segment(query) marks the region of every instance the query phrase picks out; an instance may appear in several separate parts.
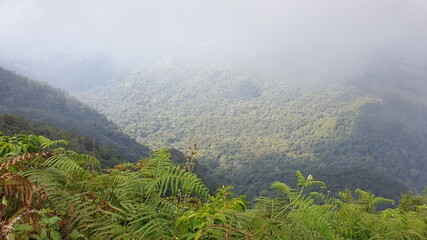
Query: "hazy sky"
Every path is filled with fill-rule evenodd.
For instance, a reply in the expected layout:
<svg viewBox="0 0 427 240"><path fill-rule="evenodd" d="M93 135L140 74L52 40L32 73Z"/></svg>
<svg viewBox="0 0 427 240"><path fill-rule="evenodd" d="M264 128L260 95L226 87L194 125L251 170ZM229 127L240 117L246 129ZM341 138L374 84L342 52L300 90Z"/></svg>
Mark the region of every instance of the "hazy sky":
<svg viewBox="0 0 427 240"><path fill-rule="evenodd" d="M112 58L128 61L143 59L153 59L169 54L207 56L218 54L267 54L281 56L290 56L301 62L323 63L345 61L359 63L361 59L377 54L385 54L399 58L416 58L426 61L427 43L427 0L231 0L153 0L149 1L125 0L116 1L102 0L0 0L0 54L6 55L17 53L37 57L58 53L81 55L95 53L101 53Z"/></svg>

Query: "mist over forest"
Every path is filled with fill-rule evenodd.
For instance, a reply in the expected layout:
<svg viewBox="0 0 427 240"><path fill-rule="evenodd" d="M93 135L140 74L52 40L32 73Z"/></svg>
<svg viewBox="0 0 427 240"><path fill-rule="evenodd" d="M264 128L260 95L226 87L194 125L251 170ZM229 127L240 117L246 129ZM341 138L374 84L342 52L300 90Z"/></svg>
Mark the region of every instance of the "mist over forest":
<svg viewBox="0 0 427 240"><path fill-rule="evenodd" d="M126 70L155 63L167 56L173 55L193 64L220 64L239 63L251 60L263 67L273 65L279 68L290 67L298 69L304 73L324 79L350 77L358 73L363 72L373 64L386 61L400 62L413 66L425 66L426 62L426 14L427 5L423 0L407 1L398 0L360 1L345 1L329 0L320 2L312 0L302 2L298 1L207 1L203 2L192 0L176 2L162 0L154 2L144 1L124 1L113 3L95 0L89 3L82 1L74 1L66 4L48 0L38 2L5 0L0 3L1 53L3 61L22 71L37 72L35 68L51 71L76 61L81 61L93 55L101 55L118 67ZM55 82L61 82L57 76Z"/></svg>
<svg viewBox="0 0 427 240"><path fill-rule="evenodd" d="M0 199L0 228L0 238L105 239L179 239L422 239L426 237L427 165L427 1L421 0L284 0L206 0L110 1L0 0ZM23 194L15 196L6 186L32 186L15 190Z"/></svg>
<svg viewBox="0 0 427 240"><path fill-rule="evenodd" d="M183 150L195 143L200 145L199 161L210 167L212 174L226 174L222 183L244 185L241 179L228 179L234 168L243 164L247 167L270 158L297 158L319 159L324 163L337 157L360 163L361 159L333 154L319 155L319 149L329 148L318 141L330 141L342 138L357 139L347 134L362 134L350 131L339 133L339 124L331 125L330 133L320 138L316 137L326 125L316 120L351 119L343 124L349 129L355 129L358 120L353 119L367 106L350 107L354 113L344 112L345 107L362 100L369 104L380 103L390 110L384 110L400 129L417 129L422 133L425 126L422 122L427 102L427 31L427 4L423 1L335 1L210 1L204 2L187 0L183 2L159 1L125 1L113 3L101 1L62 3L47 0L38 2L2 0L0 6L0 62L3 67L36 80L45 81L74 95L115 122L119 128L141 143L155 148L166 146ZM414 178L418 179L420 169L408 166ZM367 157L377 153L364 150L357 153ZM384 174L393 175L391 170L381 170L382 164L376 169ZM262 184L262 189L278 177L271 177ZM423 189L424 179L412 189ZM327 97L339 99L331 103L323 102ZM300 132L302 126L315 132L308 133ZM347 99L333 95L341 90ZM404 162L401 154L392 157ZM254 191L241 190L251 196ZM385 161L386 168L395 169ZM402 109L413 109L409 114ZM276 111L284 108L285 114ZM424 161L416 157L415 162ZM407 182L406 187L415 186ZM324 111L320 116L319 107ZM363 136L371 140L375 137ZM409 151L403 147L399 151ZM279 167L283 172L287 167ZM318 104L317 109L309 110Z"/></svg>

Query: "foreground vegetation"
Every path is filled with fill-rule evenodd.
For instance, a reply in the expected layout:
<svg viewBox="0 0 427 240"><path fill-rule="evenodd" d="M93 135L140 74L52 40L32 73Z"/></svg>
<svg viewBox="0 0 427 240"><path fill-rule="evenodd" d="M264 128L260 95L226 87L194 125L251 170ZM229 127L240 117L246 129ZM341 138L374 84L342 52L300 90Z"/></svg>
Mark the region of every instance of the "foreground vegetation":
<svg viewBox="0 0 427 240"><path fill-rule="evenodd" d="M194 173L191 160L184 168L174 165L167 150L159 149L150 157L134 163L120 164L108 169L101 169L98 160L89 155L81 154L66 149L64 140L53 141L41 136L19 134L12 136L0 135L0 216L1 238L10 239L427 239L427 210L425 196L404 195L396 209L388 208L379 212L374 209L379 204L392 204L392 200L374 196L362 190L340 192L337 199L330 192L316 191L326 187L324 183L316 180L310 175L306 177L296 171L297 184L294 188L282 182L273 182L272 187L277 193L275 198L259 197L252 203L247 202L245 196L234 197L230 187L220 187L215 195L211 195L203 182Z"/></svg>

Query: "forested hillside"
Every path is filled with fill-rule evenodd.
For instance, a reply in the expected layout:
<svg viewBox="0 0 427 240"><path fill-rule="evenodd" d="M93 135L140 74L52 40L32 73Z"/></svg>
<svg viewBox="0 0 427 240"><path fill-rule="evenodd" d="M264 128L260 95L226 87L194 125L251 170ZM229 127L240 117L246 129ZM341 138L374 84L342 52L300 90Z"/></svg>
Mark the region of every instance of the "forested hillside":
<svg viewBox="0 0 427 240"><path fill-rule="evenodd" d="M251 198L274 193L267 188L274 181L293 182L292 173L297 169L307 174L312 174L324 180L334 190L360 187L388 197L395 197L409 190L422 191L427 181L427 124L424 120L427 116L427 111L422 107L398 98L387 99L352 84L323 81L306 81L290 73L262 73L242 67L236 68L230 66L196 67L174 62L159 64L136 71L126 78L98 89L80 95L81 99L98 109L109 117L128 133L142 143L155 147L168 146L185 149L197 142L199 147L198 160L210 169L210 174L221 182L235 185L237 193L244 193Z"/></svg>
<svg viewBox="0 0 427 240"><path fill-rule="evenodd" d="M115 155L122 157L121 161L135 161L149 154L149 148L138 143L128 136L124 134L112 123L103 115L98 113L85 105L75 98L60 90L53 88L46 84L31 80L4 69L0 67L0 114L10 113L24 117L28 120L59 128L63 130L68 130L78 135L84 136L89 141L91 146L95 135L95 143L104 149L104 153L112 149L110 156L101 157L101 160L106 160ZM104 164L114 164L114 162L103 161ZM25 132L25 129L19 128L19 132ZM36 132L41 130L31 129ZM51 137L58 137L54 135Z"/></svg>
<svg viewBox="0 0 427 240"><path fill-rule="evenodd" d="M41 135L54 139L63 139L68 141L68 149L85 154L91 155L100 160L100 162L106 165L112 165L120 163L126 160L121 157L112 145L101 145L89 137L79 134L73 130L62 130L43 123L31 121L19 116L11 114L4 114L0 116L0 130L3 134L10 135L18 134Z"/></svg>

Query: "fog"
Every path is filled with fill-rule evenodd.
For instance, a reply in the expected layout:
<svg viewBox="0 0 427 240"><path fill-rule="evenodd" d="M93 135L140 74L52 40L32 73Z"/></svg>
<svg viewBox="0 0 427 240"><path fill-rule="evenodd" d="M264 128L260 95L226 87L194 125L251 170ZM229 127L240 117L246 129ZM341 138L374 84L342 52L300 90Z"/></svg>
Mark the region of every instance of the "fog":
<svg viewBox="0 0 427 240"><path fill-rule="evenodd" d="M92 54L102 54L118 64L126 66L135 66L153 63L160 60L166 55L175 55L189 62L225 62L231 59L251 58L292 65L316 74L324 75L333 74L345 77L358 72L372 62L383 59L427 65L427 1L423 0L285 0L267 0L263 1L245 0L195 0L167 1L163 0L149 1L124 0L120 1L93 0L89 1L23 0L0 0L0 57L8 59L30 59L34 62L43 61L60 56L79 57Z"/></svg>

